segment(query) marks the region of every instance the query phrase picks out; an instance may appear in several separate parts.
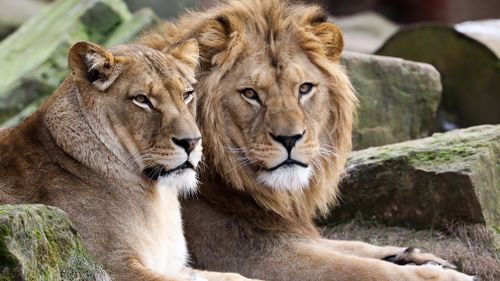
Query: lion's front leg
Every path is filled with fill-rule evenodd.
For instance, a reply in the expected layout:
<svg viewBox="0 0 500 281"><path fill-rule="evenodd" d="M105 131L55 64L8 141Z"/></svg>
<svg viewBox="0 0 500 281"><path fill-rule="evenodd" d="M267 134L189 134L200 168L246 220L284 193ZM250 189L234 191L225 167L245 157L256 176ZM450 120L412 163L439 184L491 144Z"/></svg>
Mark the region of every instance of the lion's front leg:
<svg viewBox="0 0 500 281"><path fill-rule="evenodd" d="M289 275L287 280L319 280L342 281L360 280L375 281L422 281L426 280L441 281L477 281L475 277L464 274L454 270L435 265L429 264L421 266L410 265L400 266L372 258L364 258L351 255L342 254L322 248L320 244L305 242L296 242L292 244L293 262L287 270ZM303 279L295 278L303 273ZM296 271L296 269L301 269L305 272ZM284 279L275 279L278 280L286 280Z"/></svg>
<svg viewBox="0 0 500 281"><path fill-rule="evenodd" d="M432 254L423 252L417 248L408 247L410 248L390 246L378 246L363 242L355 241L332 240L326 239L320 239L316 241L322 246L339 253L361 257L379 259L401 265L412 264L418 265L429 264L434 264L443 266L443 267L455 269L456 267L451 263Z"/></svg>

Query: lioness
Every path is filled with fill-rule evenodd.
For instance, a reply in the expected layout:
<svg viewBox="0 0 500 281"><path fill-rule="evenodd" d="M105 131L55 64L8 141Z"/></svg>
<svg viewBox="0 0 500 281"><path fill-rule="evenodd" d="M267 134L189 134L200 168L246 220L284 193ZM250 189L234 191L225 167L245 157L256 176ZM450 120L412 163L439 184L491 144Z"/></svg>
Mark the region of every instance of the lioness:
<svg viewBox="0 0 500 281"><path fill-rule="evenodd" d="M72 73L38 111L17 127L0 131L0 204L39 203L56 206L66 211L92 253L102 262L113 280L194 280L194 273L186 268L187 252L182 229L178 193L191 192L197 185L195 170L202 156L201 137L194 118L196 96L193 90L195 68L198 62L198 48L195 39L162 52L138 45L119 46L108 50L91 43L81 42L74 45L69 52L69 63ZM249 280L236 274L197 272L196 274L211 280Z"/></svg>
<svg viewBox="0 0 500 281"><path fill-rule="evenodd" d="M343 47L342 34L336 26L326 21L327 14L316 6L293 5L279 0L243 0L229 1L207 12L191 13L174 23L166 23L157 31L144 36L140 42L154 48L160 48L191 38L199 39L202 67L197 88L200 98L198 109L198 120L205 143L205 155L208 168L201 175L201 196L182 203L188 245L197 267L238 272L248 276L276 280L392 280L472 280L474 278L448 268L449 263L432 255L415 250L396 247L381 247L354 241L334 241L321 238L313 222L316 215L325 213L337 198L337 184L351 146L351 130L357 101L349 80L339 62ZM438 263L442 266L421 265L429 262ZM415 263L416 265L401 266L394 264Z"/></svg>

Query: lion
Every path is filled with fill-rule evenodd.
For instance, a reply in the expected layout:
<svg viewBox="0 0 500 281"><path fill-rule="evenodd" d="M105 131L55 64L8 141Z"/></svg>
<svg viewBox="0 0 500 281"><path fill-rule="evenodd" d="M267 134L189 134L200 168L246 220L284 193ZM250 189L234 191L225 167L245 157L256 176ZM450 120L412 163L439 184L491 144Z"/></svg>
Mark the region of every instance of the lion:
<svg viewBox="0 0 500 281"><path fill-rule="evenodd" d="M202 156L201 135L195 121L196 95L192 87L196 83L194 72L198 64L198 45L194 39L161 51L138 45L123 45L108 49L86 42L79 42L70 49L68 57L71 73L57 90L39 110L17 127L5 129L0 132L0 204L39 203L56 206L67 212L88 249L100 262L113 280L249 280L237 274L194 271L187 267L188 257L182 226L178 194L193 192L197 186L196 169Z"/></svg>
<svg viewBox="0 0 500 281"><path fill-rule="evenodd" d="M204 141L204 158L208 168L201 172L201 193L196 197L182 202L188 248L197 268L214 270L233 271L254 278L264 278L268 280L334 280L338 281L357 280L474 280L471 276L455 271L447 261L412 248L382 247L356 241L336 241L322 238L313 221L316 216L324 214L338 201L338 183L351 147L352 124L358 101L347 76L339 61L343 47L342 33L334 24L327 22L327 15L320 7L289 3L276 0L242 0L225 2L211 10L203 12L191 12L174 22L166 22L158 29L143 36L138 42L157 49L192 38L197 39L200 46L201 66L196 89L200 99L197 118Z"/></svg>

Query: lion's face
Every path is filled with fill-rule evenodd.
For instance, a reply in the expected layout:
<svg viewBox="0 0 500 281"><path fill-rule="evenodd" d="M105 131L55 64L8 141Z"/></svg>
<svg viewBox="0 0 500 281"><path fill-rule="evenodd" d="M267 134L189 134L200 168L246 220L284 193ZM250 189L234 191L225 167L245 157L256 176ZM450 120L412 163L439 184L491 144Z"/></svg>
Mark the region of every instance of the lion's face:
<svg viewBox="0 0 500 281"><path fill-rule="evenodd" d="M322 135L325 129L325 124L330 118L330 96L328 88L328 82L322 73L307 57L303 52L295 52L289 48L277 46L281 51L274 58L264 50L253 53L243 59L220 83L220 87L225 92L221 99L222 106L228 113L224 115L228 133L232 136L229 150L239 155L241 161L256 176L258 181L273 189L300 189L308 186L311 177L315 170L314 166L320 166L321 156L333 152Z"/></svg>
<svg viewBox="0 0 500 281"><path fill-rule="evenodd" d="M70 61L82 97L82 102L88 111L95 117L100 128L108 128L108 135L99 136L105 144L115 139L119 141L107 147L117 153L123 153L114 147L121 146L127 155L121 158L132 169L141 174L148 181L154 181L174 187L191 189L196 187L196 175L195 170L202 156L201 135L195 123L196 96L193 90L194 74L198 53L196 41L192 40L172 50L163 52L136 45L119 46L109 50L85 43L81 46L76 45L70 52Z"/></svg>

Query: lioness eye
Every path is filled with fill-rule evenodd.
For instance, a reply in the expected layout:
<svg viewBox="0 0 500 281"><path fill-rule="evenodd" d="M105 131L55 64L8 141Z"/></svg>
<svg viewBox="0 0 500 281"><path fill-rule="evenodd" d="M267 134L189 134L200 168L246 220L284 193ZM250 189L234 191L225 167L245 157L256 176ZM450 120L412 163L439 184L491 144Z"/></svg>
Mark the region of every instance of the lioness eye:
<svg viewBox="0 0 500 281"><path fill-rule="evenodd" d="M148 109L150 110L154 108L152 104L145 94L138 94L132 98L133 103L142 108Z"/></svg>
<svg viewBox="0 0 500 281"><path fill-rule="evenodd" d="M240 91L241 96L251 103L255 103L260 104L260 100L258 95L256 91L254 89L250 88L244 88L244 89Z"/></svg>
<svg viewBox="0 0 500 281"><path fill-rule="evenodd" d="M303 83L299 88L299 94L301 95L305 95L310 93L314 87L314 85L312 83L308 82L307 83Z"/></svg>
<svg viewBox="0 0 500 281"><path fill-rule="evenodd" d="M185 103L188 104L192 101L194 92L193 90L189 91L188 91L182 94L182 97Z"/></svg>

